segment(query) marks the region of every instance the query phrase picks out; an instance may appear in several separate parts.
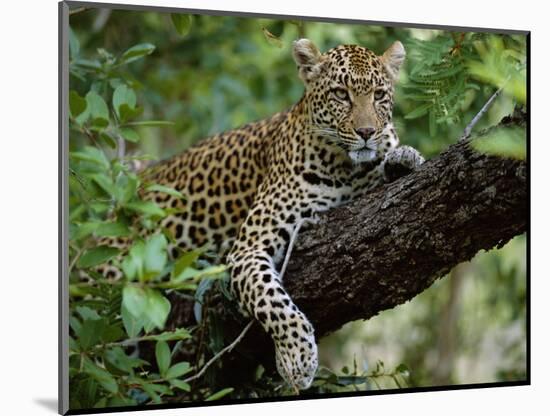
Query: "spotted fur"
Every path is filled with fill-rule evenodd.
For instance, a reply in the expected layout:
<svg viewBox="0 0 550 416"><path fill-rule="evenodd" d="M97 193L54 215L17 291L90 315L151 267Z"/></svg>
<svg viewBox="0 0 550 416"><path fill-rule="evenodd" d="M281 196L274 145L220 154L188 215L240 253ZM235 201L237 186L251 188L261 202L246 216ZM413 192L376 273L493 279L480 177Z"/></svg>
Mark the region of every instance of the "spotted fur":
<svg viewBox="0 0 550 416"><path fill-rule="evenodd" d="M317 350L313 326L293 302L283 285L279 272L291 236L299 222L348 201L389 179L390 168L401 167L408 172L424 161L417 151L407 146L398 147L399 141L392 123L393 93L398 71L405 55L404 47L397 41L380 57L364 47L352 45L338 46L323 54L307 38L294 42L293 54L306 90L303 97L289 110L207 139L183 153L161 163L145 172L146 179L175 188L187 196L184 200L156 191L146 195L163 207L177 208L178 212L164 219L161 225L172 231L176 242L172 250L196 248L210 241L219 250L230 247L226 260L231 266L231 288L244 315L255 318L272 337L276 347L276 363L280 375L293 386L303 390L310 386L318 365Z"/></svg>

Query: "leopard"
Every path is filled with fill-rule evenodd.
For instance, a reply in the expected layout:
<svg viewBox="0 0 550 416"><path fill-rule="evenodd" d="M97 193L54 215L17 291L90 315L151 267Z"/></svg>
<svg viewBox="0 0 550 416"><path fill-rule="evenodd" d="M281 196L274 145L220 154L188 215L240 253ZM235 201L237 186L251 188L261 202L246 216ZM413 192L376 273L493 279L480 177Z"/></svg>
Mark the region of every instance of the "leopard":
<svg viewBox="0 0 550 416"><path fill-rule="evenodd" d="M283 380L298 390L306 390L312 385L318 366L318 349L313 326L285 289L281 268L293 235L304 222L315 221L321 213L351 201L379 186L411 172L424 162L422 155L413 147L401 145L392 120L395 86L406 54L402 42L396 41L380 56L364 46L340 45L322 53L312 41L304 38L294 41L291 51L304 87L303 95L292 107L264 119L206 138L183 152L146 169L142 175L148 180L175 189L185 195L183 199L160 191L150 191L143 197L155 202L162 208L172 208L174 213L163 219L160 225L174 236L169 249L175 257L179 251L197 248L209 243L221 253L230 268L230 289L242 315L257 321L274 342L276 368Z"/></svg>

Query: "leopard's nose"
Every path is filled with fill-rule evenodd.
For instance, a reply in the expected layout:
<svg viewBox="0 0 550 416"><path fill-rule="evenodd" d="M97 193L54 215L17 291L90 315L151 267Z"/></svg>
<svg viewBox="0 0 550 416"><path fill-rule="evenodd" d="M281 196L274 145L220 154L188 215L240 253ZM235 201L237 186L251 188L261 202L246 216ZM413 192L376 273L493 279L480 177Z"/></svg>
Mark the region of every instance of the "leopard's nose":
<svg viewBox="0 0 550 416"><path fill-rule="evenodd" d="M374 134L375 130L375 129L371 127L366 127L368 128L359 128L355 130L358 135L365 140L367 140Z"/></svg>

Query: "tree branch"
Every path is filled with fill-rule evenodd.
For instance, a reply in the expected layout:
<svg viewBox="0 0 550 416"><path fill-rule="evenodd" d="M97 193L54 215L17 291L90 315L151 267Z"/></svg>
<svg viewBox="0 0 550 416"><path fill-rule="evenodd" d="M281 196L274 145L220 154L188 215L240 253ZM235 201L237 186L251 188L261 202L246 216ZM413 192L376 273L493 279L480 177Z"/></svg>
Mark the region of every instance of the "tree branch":
<svg viewBox="0 0 550 416"><path fill-rule="evenodd" d="M471 259L478 251L502 246L513 237L527 231L527 162L482 155L475 152L466 140L453 145L436 157L426 162L416 171L376 190L351 203L323 214L317 224L301 231L297 239L285 274L284 285L296 303L306 314L315 328L317 338L336 330L347 322L368 318L411 299L423 291L458 264ZM272 355L273 344L255 324L241 343L242 354L224 365L226 375L241 372L243 356L262 360ZM210 307L222 309L217 318L226 339L231 340L242 330L242 319L220 300L224 297L218 293L211 296ZM172 298L172 309L168 327L193 324L192 304ZM527 117L523 112L502 120L500 125L524 125ZM232 364L240 371L228 371Z"/></svg>
<svg viewBox="0 0 550 416"><path fill-rule="evenodd" d="M486 156L475 152L466 140L452 146L411 174L383 187L349 204L323 215L318 225L301 233L294 248L285 279L286 288L313 323L319 336L335 330L350 321L368 318L411 299L447 273L457 264L471 259L478 251L502 246L513 237L526 231L527 215L527 201L526 162ZM515 125L525 123L525 113L503 119L502 125Z"/></svg>

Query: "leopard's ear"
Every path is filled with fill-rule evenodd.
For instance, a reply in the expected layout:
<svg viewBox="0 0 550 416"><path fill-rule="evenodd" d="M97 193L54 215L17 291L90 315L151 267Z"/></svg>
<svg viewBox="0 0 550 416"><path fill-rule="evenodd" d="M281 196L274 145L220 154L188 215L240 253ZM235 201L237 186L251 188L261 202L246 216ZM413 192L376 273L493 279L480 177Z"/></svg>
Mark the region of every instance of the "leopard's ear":
<svg viewBox="0 0 550 416"><path fill-rule="evenodd" d="M299 75L306 84L316 78L322 72L322 56L318 48L313 43L311 40L303 38L295 41L293 45L293 55L299 71Z"/></svg>
<svg viewBox="0 0 550 416"><path fill-rule="evenodd" d="M401 42L396 41L385 51L381 58L387 73L388 73L393 82L396 82L398 78L400 68L405 59L406 54L405 49Z"/></svg>

